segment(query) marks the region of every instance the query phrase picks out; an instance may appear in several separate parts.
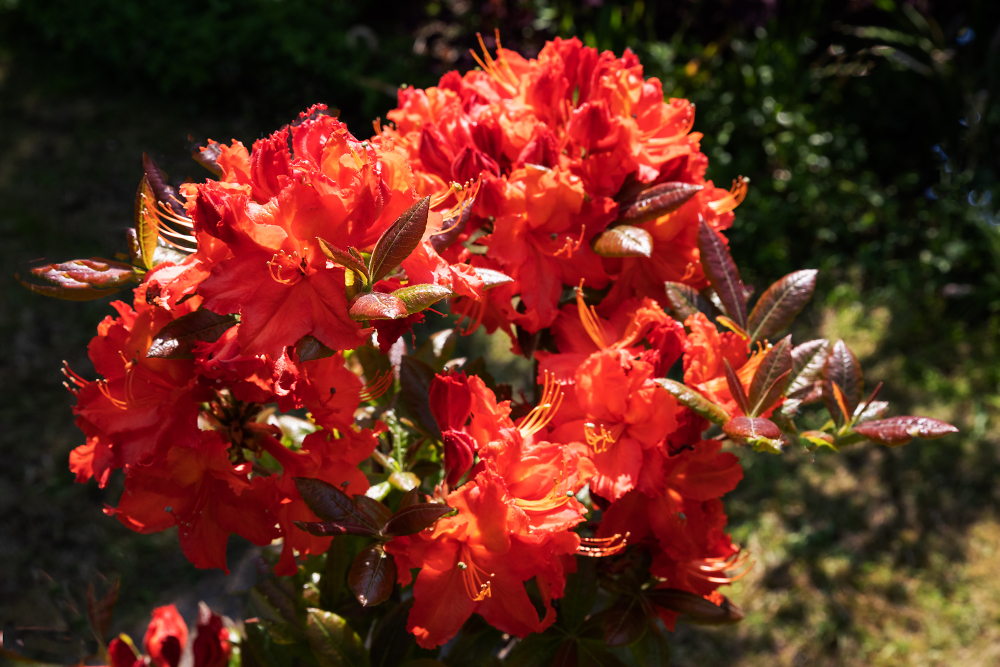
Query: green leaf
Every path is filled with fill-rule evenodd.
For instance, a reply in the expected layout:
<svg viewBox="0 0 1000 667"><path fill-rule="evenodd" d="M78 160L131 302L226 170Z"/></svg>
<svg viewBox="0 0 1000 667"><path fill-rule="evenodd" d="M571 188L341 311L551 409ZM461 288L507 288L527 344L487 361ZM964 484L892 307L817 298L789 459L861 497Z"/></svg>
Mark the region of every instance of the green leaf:
<svg viewBox="0 0 1000 667"><path fill-rule="evenodd" d="M618 222L634 225L642 224L677 210L695 195L705 187L701 185L681 182L669 182L656 185L640 192L638 196L620 205Z"/></svg>
<svg viewBox="0 0 1000 667"><path fill-rule="evenodd" d="M375 292L360 294L350 306L349 314L352 319L359 321L377 319L404 319L408 314L407 306L401 299L390 294Z"/></svg>
<svg viewBox="0 0 1000 667"><path fill-rule="evenodd" d="M377 282L383 278L409 256L419 244L426 228L430 204L430 196L416 202L399 217L386 231L377 242L371 256L370 265L371 282Z"/></svg>
<svg viewBox="0 0 1000 667"><path fill-rule="evenodd" d="M669 667L671 653L668 641L654 624L651 624L647 631L639 641L629 647L637 667Z"/></svg>
<svg viewBox="0 0 1000 667"><path fill-rule="evenodd" d="M591 246L598 256L611 258L640 257L648 258L652 255L654 242L652 236L645 230L641 228L627 225L623 225L605 230L595 238Z"/></svg>
<svg viewBox="0 0 1000 667"><path fill-rule="evenodd" d="M751 336L751 343L768 338L789 326L796 316L810 299L814 290L816 282L817 270L802 270L788 274L769 287L757 302L748 319L747 329Z"/></svg>
<svg viewBox="0 0 1000 667"><path fill-rule="evenodd" d="M136 248L140 264L146 269L151 269L154 265L153 259L159 235L159 218L156 213L156 198L148 179L144 177L139 186L134 205L134 226L136 238Z"/></svg>
<svg viewBox="0 0 1000 667"><path fill-rule="evenodd" d="M756 416L762 413L781 397L785 390L792 367L791 344L790 334L770 348L761 360L752 379L748 399L751 410L748 416ZM779 387L779 379L782 380Z"/></svg>
<svg viewBox="0 0 1000 667"><path fill-rule="evenodd" d="M396 471L390 474L387 480L392 487L401 491L408 492L418 488L420 484L420 480L416 475L411 472Z"/></svg>
<svg viewBox="0 0 1000 667"><path fill-rule="evenodd" d="M237 318L233 315L219 315L204 308L177 318L169 323L160 330L151 343L147 353L147 358L177 359L189 359L194 357L193 351L199 342L214 343L229 329L237 323Z"/></svg>
<svg viewBox="0 0 1000 667"><path fill-rule="evenodd" d="M31 274L47 281L53 285L41 285L20 281L22 286L36 293L65 300L78 301L89 301L113 294L131 281L137 280L137 271L132 266L119 262L97 258L90 258L50 264L31 268Z"/></svg>
<svg viewBox="0 0 1000 667"><path fill-rule="evenodd" d="M383 528L384 534L397 537L415 534L431 526L444 516L453 512L454 508L438 503L419 503L399 509L388 521Z"/></svg>
<svg viewBox="0 0 1000 667"><path fill-rule="evenodd" d="M563 598L559 602L559 608L560 618L568 630L575 630L582 624L593 608L597 600L598 590L596 559L590 558L576 558L577 571L567 575Z"/></svg>
<svg viewBox="0 0 1000 667"><path fill-rule="evenodd" d="M401 300L405 305L408 314L414 314L424 310L440 300L452 295L452 290L442 285L430 284L416 284L401 288L392 292L391 295Z"/></svg>
<svg viewBox="0 0 1000 667"><path fill-rule="evenodd" d="M515 646L508 656L504 664L513 667L553 667L555 657L563 642L563 638L546 633L530 635ZM572 639L568 641L575 643Z"/></svg>
<svg viewBox="0 0 1000 667"><path fill-rule="evenodd" d="M333 613L313 608L309 608L306 617L306 634L310 646L321 667L368 667L369 663L368 655L359 636L347 623L343 618Z"/></svg>
<svg viewBox="0 0 1000 667"><path fill-rule="evenodd" d="M316 237L320 245L320 248L324 255L335 263L343 267L354 271L366 281L369 285L371 281L368 269L359 255L356 250L352 253L353 247L347 251L343 250L338 247L319 237Z"/></svg>
<svg viewBox="0 0 1000 667"><path fill-rule="evenodd" d="M697 414L720 426L731 418L725 410L696 391L677 381L666 378L658 378L654 381L672 394L678 401L689 408Z"/></svg>
<svg viewBox="0 0 1000 667"><path fill-rule="evenodd" d="M382 544L373 544L364 549L355 559L348 575L348 584L358 600L363 607L377 605L389 598L396 580L396 567L392 555L385 552Z"/></svg>
<svg viewBox="0 0 1000 667"><path fill-rule="evenodd" d="M242 644L245 658L247 664L255 664L261 667L285 667L296 663L297 658L296 653L297 645L281 644L275 641L265 622L246 622L244 626L247 641Z"/></svg>
<svg viewBox="0 0 1000 667"><path fill-rule="evenodd" d="M458 333L456 329L444 329L431 335L411 356L425 363L437 372L441 372L446 364L452 357L458 338Z"/></svg>
<svg viewBox="0 0 1000 667"><path fill-rule="evenodd" d="M737 268L726 244L720 234L715 231L702 219L699 226L698 243L701 264L706 275L724 307L727 315L743 329L747 329L746 293Z"/></svg>

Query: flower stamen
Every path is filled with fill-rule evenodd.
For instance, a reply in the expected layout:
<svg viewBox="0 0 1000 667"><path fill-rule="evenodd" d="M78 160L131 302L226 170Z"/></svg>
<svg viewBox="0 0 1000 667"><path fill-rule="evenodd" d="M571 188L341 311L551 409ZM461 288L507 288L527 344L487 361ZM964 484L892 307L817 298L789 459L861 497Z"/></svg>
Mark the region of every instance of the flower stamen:
<svg viewBox="0 0 1000 667"><path fill-rule="evenodd" d="M378 372L370 382L363 387L359 394L359 399L363 402L376 400L382 396L391 387L395 377L391 371L385 371L383 372Z"/></svg>
<svg viewBox="0 0 1000 667"><path fill-rule="evenodd" d="M580 284L577 290L576 298L579 315L582 325L590 338L600 350L607 348L608 344L605 338L603 327L597 314L593 306L587 307L584 301L583 292L584 280L581 280Z"/></svg>
<svg viewBox="0 0 1000 667"><path fill-rule="evenodd" d="M624 536L618 534L605 538L580 538L581 543L576 552L579 555L591 557L604 557L614 555L624 550L627 545L627 540L630 534L627 532Z"/></svg>
<svg viewBox="0 0 1000 667"><path fill-rule="evenodd" d="M494 577L494 573L487 574L484 570L475 564L471 557L471 553L467 545L463 543L460 553L461 559L456 565L462 573L463 583L466 593L472 600L477 602L482 601L491 596L491 582L489 578Z"/></svg>
<svg viewBox="0 0 1000 667"><path fill-rule="evenodd" d="M563 399L563 392L553 373L544 372L544 387L542 396L538 405L534 407L524 419L519 427L522 437L527 438L542 430L551 420L558 411Z"/></svg>
<svg viewBox="0 0 1000 667"><path fill-rule="evenodd" d="M734 179L730 192L721 199L708 203L709 207L718 214L720 214L734 210L745 198L747 194L749 179L740 175L737 179Z"/></svg>

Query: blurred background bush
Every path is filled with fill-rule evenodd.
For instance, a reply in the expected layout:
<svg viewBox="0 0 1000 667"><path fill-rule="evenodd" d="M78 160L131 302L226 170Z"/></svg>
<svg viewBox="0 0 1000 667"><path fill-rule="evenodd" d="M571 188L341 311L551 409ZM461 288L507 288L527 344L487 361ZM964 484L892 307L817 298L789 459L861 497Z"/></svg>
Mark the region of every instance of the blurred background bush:
<svg viewBox="0 0 1000 667"><path fill-rule="evenodd" d="M176 178L203 176L188 158L189 138L254 141L317 101L333 106L359 137L393 105L400 84L433 85L444 71L471 69L477 30L491 47L496 28L504 46L532 57L552 36L575 37L600 49L632 49L669 95L694 100L711 178L724 187L739 174L751 177L751 189L728 236L746 281L762 287L795 268L821 268L821 286L796 335L845 337L869 370L869 386L884 379L896 415L918 410L961 426L962 435L891 451L866 445L841 454L793 452L778 458L744 457L748 478L727 500L734 535L756 553L757 568L729 594L749 611L742 626L717 631L683 628L674 637L674 664L996 664L1000 655L1000 490L998 325L1000 321L1000 191L997 179L1000 156L1000 2L913 0L676 0L665 2L594 0L457 0L367 3L324 0L130 0L0 0L0 261L10 274L42 255L52 260L120 252L145 149ZM27 293L9 279L2 286L0 372L5 379L0 498L0 618L11 633L55 654L83 650L79 605L86 582L122 575L121 627L132 628L153 605L175 600L190 610L200 597L238 615L238 601L225 597L248 582L190 570L171 536L136 536L99 512L103 503L116 504L118 490L73 484L65 456L83 437L72 426L69 395L59 386L59 359L91 375L84 348L108 304L51 302ZM233 563L247 550L233 541Z"/></svg>

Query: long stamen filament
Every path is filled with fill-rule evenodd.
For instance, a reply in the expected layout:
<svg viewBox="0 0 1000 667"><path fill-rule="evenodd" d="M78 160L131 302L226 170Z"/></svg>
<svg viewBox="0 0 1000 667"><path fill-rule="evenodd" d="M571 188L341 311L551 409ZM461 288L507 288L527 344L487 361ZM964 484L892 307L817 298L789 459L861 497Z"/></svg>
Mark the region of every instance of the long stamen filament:
<svg viewBox="0 0 1000 667"><path fill-rule="evenodd" d="M747 195L749 179L739 175L738 179L734 179L733 184L729 193L721 199L709 203L708 206L718 214L731 211L741 204Z"/></svg>
<svg viewBox="0 0 1000 667"><path fill-rule="evenodd" d="M590 557L604 557L614 555L626 549L628 536L631 534L627 532L624 536L617 534L606 538L580 538L581 543L576 552L577 554Z"/></svg>
<svg viewBox="0 0 1000 667"><path fill-rule="evenodd" d="M367 384L363 387L359 395L360 401L374 401L381 397L391 386L395 377L391 371L377 372L375 377Z"/></svg>
<svg viewBox="0 0 1000 667"><path fill-rule="evenodd" d="M579 315L582 325L590 338L600 350L607 348L608 344L605 338L603 327L597 314L593 306L587 307L584 301L583 292L584 281L582 279L577 290L576 298Z"/></svg>
<svg viewBox="0 0 1000 667"><path fill-rule="evenodd" d="M544 376L544 385L543 394L539 404L531 410L519 427L520 432L525 439L544 429L558 411L563 399L562 389L553 374L546 372Z"/></svg>
<svg viewBox="0 0 1000 667"><path fill-rule="evenodd" d="M477 602L482 601L491 596L491 582L489 578L494 577L493 573L488 574L472 560L471 553L467 545L463 544L460 553L461 560L455 565L461 570L465 592L472 600Z"/></svg>

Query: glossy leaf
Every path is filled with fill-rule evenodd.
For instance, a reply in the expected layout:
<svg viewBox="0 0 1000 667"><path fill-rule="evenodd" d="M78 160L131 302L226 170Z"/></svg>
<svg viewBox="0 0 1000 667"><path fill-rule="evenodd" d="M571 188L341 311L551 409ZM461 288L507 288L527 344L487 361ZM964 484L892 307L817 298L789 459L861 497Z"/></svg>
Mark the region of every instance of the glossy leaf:
<svg viewBox="0 0 1000 667"><path fill-rule="evenodd" d="M90 258L40 266L30 269L33 275L48 281L52 285L39 285L20 280L21 285L36 293L65 300L80 301L87 301L114 294L122 287L136 278L136 270L128 264L99 258Z"/></svg>
<svg viewBox="0 0 1000 667"><path fill-rule="evenodd" d="M390 294L374 292L359 295L351 306L349 313L351 318L359 321L377 319L400 319L406 317L408 313L406 304L399 298Z"/></svg>
<svg viewBox="0 0 1000 667"><path fill-rule="evenodd" d="M854 420L855 424L859 424L879 419L881 419L889 408L889 403L884 401L870 401L866 403L859 405L854 414Z"/></svg>
<svg viewBox="0 0 1000 667"><path fill-rule="evenodd" d="M751 415L749 401L742 384L736 373L732 368L728 360L723 359L726 379L729 390L738 407L744 415Z"/></svg>
<svg viewBox="0 0 1000 667"><path fill-rule="evenodd" d="M246 636L246 642L241 645L244 664L265 667L283 667L294 663L298 658L293 655L294 645L284 645L275 641L266 621L259 621L255 622L245 622L244 629Z"/></svg>
<svg viewBox="0 0 1000 667"><path fill-rule="evenodd" d="M381 544L373 544L361 551L356 558L348 574L348 583L352 591L363 607L378 605L390 596L396 580L396 567L392 555L385 552Z"/></svg>
<svg viewBox="0 0 1000 667"><path fill-rule="evenodd" d="M86 608L87 618L97 640L103 644L109 632L115 606L117 602L120 588L120 579L116 580L99 600L95 596L93 582L88 585L86 600Z"/></svg>
<svg viewBox="0 0 1000 667"><path fill-rule="evenodd" d="M390 226L377 242L371 256L370 265L370 275L373 283L383 278L409 256L419 244L426 228L431 197L425 197L412 205Z"/></svg>
<svg viewBox="0 0 1000 667"><path fill-rule="evenodd" d="M452 295L451 289L442 285L430 284L415 284L395 290L391 295L401 300L405 305L408 314L414 314L424 310L440 300Z"/></svg>
<svg viewBox="0 0 1000 667"><path fill-rule="evenodd" d="M727 422L722 428L729 437L740 440L762 437L773 439L781 438L781 432L777 425L768 419L757 417L738 416Z"/></svg>
<svg viewBox="0 0 1000 667"><path fill-rule="evenodd" d="M748 399L751 410L750 416L755 416L764 412L782 395L787 384L792 367L791 344L791 335L784 338L766 352L760 362L751 381ZM775 384L782 376L784 380L780 387Z"/></svg>
<svg viewBox="0 0 1000 667"><path fill-rule="evenodd" d="M807 404L819 400L821 396L821 386L819 382L828 354L829 342L824 339L816 339L797 346L792 350L792 370L787 391L787 396L798 399Z"/></svg>
<svg viewBox="0 0 1000 667"><path fill-rule="evenodd" d="M817 270L802 270L788 274L770 286L759 299L748 318L747 327L752 342L769 338L789 326L812 296L816 282Z"/></svg>
<svg viewBox="0 0 1000 667"><path fill-rule="evenodd" d="M393 488L406 492L419 488L420 480L416 475L411 472L406 472L398 471L390 474L387 480Z"/></svg>
<svg viewBox="0 0 1000 667"><path fill-rule="evenodd" d="M653 238L647 231L641 228L628 225L622 225L604 231L595 238L592 245L594 252L601 257L613 258L636 257L651 257L653 250Z"/></svg>
<svg viewBox="0 0 1000 667"><path fill-rule="evenodd" d="M435 376L434 368L410 356L404 356L401 361L400 372L401 394L403 400L412 416L416 418L427 433L439 440L443 437L430 409L429 400L429 387Z"/></svg>
<svg viewBox="0 0 1000 667"><path fill-rule="evenodd" d="M618 221L632 225L639 225L675 211L705 187L703 185L679 182L669 182L656 185L643 191L633 200L622 204L619 210Z"/></svg>
<svg viewBox="0 0 1000 667"><path fill-rule="evenodd" d="M220 315L203 308L178 318L169 323L159 331L151 343L146 355L148 358L181 359L193 358L193 350L199 342L214 343L229 329L238 322L234 315Z"/></svg>
<svg viewBox="0 0 1000 667"><path fill-rule="evenodd" d="M317 237L321 250L326 257L335 263L343 267L354 271L364 278L369 283L371 282L369 272L362 259L358 254L340 248L321 238Z"/></svg>
<svg viewBox="0 0 1000 667"><path fill-rule="evenodd" d="M724 597L721 605L717 605L713 602L700 595L679 589L665 588L659 588L644 592L646 598L657 606L683 614L687 621L699 624L712 625L727 625L741 621L745 616L744 612Z"/></svg>
<svg viewBox="0 0 1000 667"><path fill-rule="evenodd" d="M637 596L625 596L608 609L607 614L604 618L604 639L606 646L617 647L627 646L639 640L646 631L648 623L647 614L641 598Z"/></svg>
<svg viewBox="0 0 1000 667"><path fill-rule="evenodd" d="M471 214L472 209L475 202L475 197L470 197L463 203L460 211L455 215L449 218L444 219L442 224L441 231L430 236L430 241L436 252L441 253L455 243L459 237L464 231Z"/></svg>
<svg viewBox="0 0 1000 667"><path fill-rule="evenodd" d="M346 525L366 525L376 532L380 530L381 525L360 509L353 498L337 487L322 480L302 477L295 477L294 481L302 498L309 508L321 519L328 522L334 522Z"/></svg>
<svg viewBox="0 0 1000 667"><path fill-rule="evenodd" d="M500 285L513 282L513 278L499 271L480 267L473 267L475 272L484 281L484 291Z"/></svg>
<svg viewBox="0 0 1000 667"><path fill-rule="evenodd" d="M381 502L364 494L359 494L353 498L356 505L369 522L381 531L393 514L391 510Z"/></svg>
<svg viewBox="0 0 1000 667"><path fill-rule="evenodd" d="M191 156L194 160L218 177L222 177L224 174L222 169L218 163L218 159L221 155L221 148L220 144L212 140L208 140L208 145L203 147L196 147Z"/></svg>
<svg viewBox="0 0 1000 667"><path fill-rule="evenodd" d="M679 382L666 378L658 378L654 381L664 388L681 403L699 415L718 425L726 423L731 417L725 410L696 391Z"/></svg>
<svg viewBox="0 0 1000 667"><path fill-rule="evenodd" d="M420 502L420 489L415 487L404 494L404 495L400 500L399 509L401 509L415 505Z"/></svg>
<svg viewBox="0 0 1000 667"><path fill-rule="evenodd" d="M692 315L697 314L701 310L698 303L699 295L695 289L687 285L667 281L665 286L668 302L676 319L682 322Z"/></svg>
<svg viewBox="0 0 1000 667"><path fill-rule="evenodd" d="M831 385L835 383L843 393L846 405L846 419L851 417L862 398L863 386L863 376L861 368L855 356L843 340L838 340L834 345L826 360L822 373L823 383L823 399L831 415L838 415L841 411L837 403L835 391Z"/></svg>
<svg viewBox="0 0 1000 667"><path fill-rule="evenodd" d="M839 447L836 445L834 437L830 434L823 431L812 430L803 432L800 436L818 447L824 446L839 451Z"/></svg>
<svg viewBox="0 0 1000 667"><path fill-rule="evenodd" d="M294 525L300 529L314 535L322 537L350 535L365 537L378 537L381 533L367 524L359 523L326 521L328 522L311 522L293 521Z"/></svg>
<svg viewBox="0 0 1000 667"><path fill-rule="evenodd" d="M383 528L385 534L397 537L415 534L433 525L440 518L453 512L453 508L437 503L420 503L400 509L389 519Z"/></svg>
<svg viewBox="0 0 1000 667"><path fill-rule="evenodd" d="M730 318L745 330L747 326L746 297L745 289L734 261L720 234L715 231L702 219L699 226L698 243L702 267Z"/></svg>
<svg viewBox="0 0 1000 667"><path fill-rule="evenodd" d="M144 177L140 183L134 205L134 229L136 245L136 250L140 264L147 269L153 268L153 259L159 235L160 220L156 213L156 197L147 177Z"/></svg>
<svg viewBox="0 0 1000 667"><path fill-rule="evenodd" d="M310 646L321 667L369 667L368 654L359 636L342 617L324 610L309 608L306 617L306 635Z"/></svg>
<svg viewBox="0 0 1000 667"><path fill-rule="evenodd" d="M954 426L945 422L927 417L909 416L900 416L881 420L877 420L855 425L853 430L878 444L889 446L898 446L906 444L914 437L926 439L935 439L951 433L957 433L958 429Z"/></svg>
<svg viewBox="0 0 1000 667"><path fill-rule="evenodd" d="M300 339L296 345L294 351L299 362L303 362L326 358L336 355L337 351L327 347L314 337L307 335Z"/></svg>
<svg viewBox="0 0 1000 667"><path fill-rule="evenodd" d="M143 157L143 166L145 178L148 182L156 201L153 205L160 202L170 209L174 214L186 217L186 213L183 203L178 196L175 188L169 185L167 175L145 151Z"/></svg>

